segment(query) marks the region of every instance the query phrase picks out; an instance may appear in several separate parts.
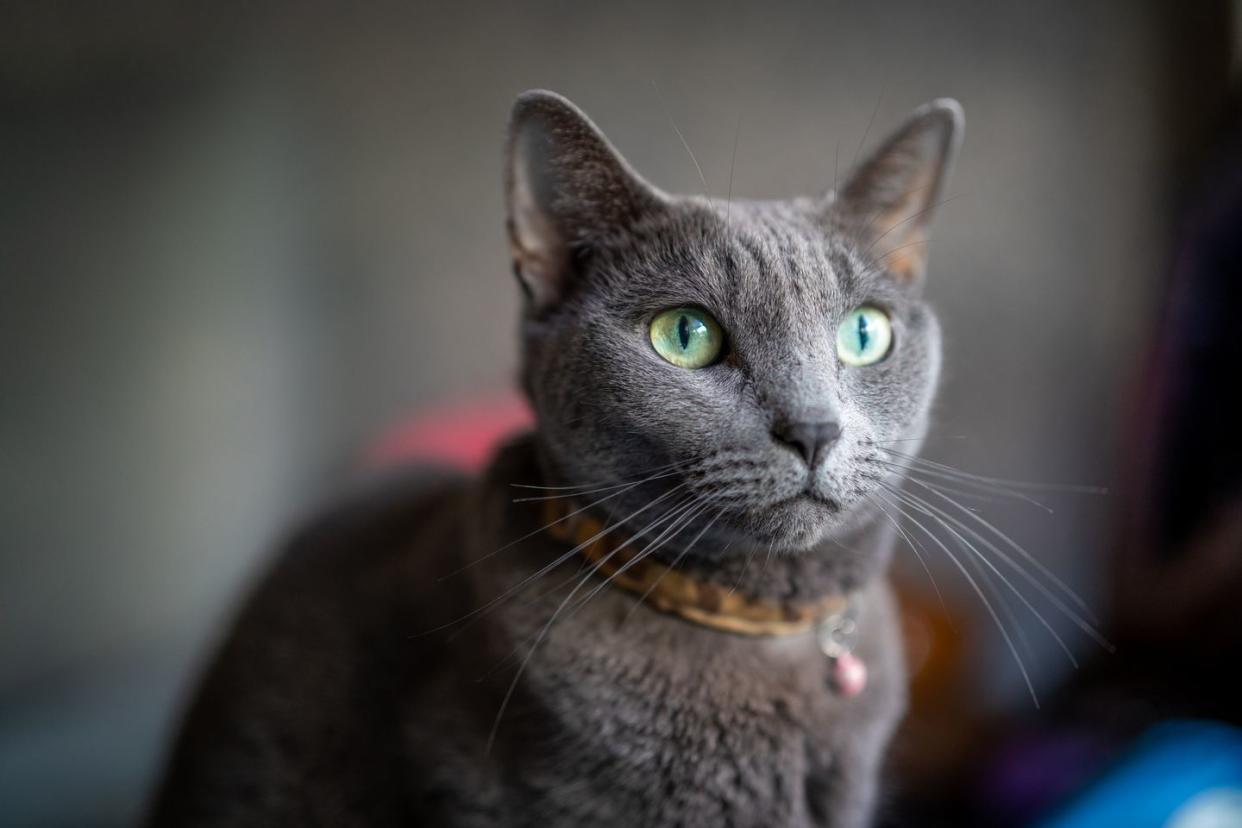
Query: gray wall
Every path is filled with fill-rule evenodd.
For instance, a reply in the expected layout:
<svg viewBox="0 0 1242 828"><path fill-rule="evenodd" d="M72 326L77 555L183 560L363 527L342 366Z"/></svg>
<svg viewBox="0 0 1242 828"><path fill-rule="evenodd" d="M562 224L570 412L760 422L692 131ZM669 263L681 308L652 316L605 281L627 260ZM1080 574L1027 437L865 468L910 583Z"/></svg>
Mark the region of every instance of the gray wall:
<svg viewBox="0 0 1242 828"><path fill-rule="evenodd" d="M727 191L736 134L735 196L768 197L822 190L854 157L865 133L873 141L923 99L952 94L968 111L968 139L933 244L930 291L945 320L948 366L930 455L971 470L1032 480L1112 484L1126 411L1168 251L1177 66L1159 3L770 4L701 2L677 5L391 5L362 12L278 5L215 7L193 17L139 4L102 11L17 10L0 38L0 372L0 798L24 824L123 823L132 813L186 677L278 530L339 483L366 437L425 401L509 384L514 364L514 295L501 232L500 146L508 105L524 87L553 87L584 106L643 174L666 189L699 191L698 174L671 129L668 112L687 136L714 195ZM1075 586L1096 599L1112 513L1107 499L1055 496L1056 515L999 503L988 514ZM981 613L962 622L978 631L987 703L1025 704L1014 667ZM1063 673L1066 663L1031 623L1035 677L1046 688ZM940 561L942 587L966 589Z"/></svg>

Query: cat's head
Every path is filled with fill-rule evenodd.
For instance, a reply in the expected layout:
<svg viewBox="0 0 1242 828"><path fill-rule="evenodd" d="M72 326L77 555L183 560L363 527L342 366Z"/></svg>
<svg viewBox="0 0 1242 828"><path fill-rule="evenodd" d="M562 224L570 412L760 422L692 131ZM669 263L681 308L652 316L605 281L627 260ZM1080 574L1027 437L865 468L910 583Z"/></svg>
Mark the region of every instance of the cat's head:
<svg viewBox="0 0 1242 828"><path fill-rule="evenodd" d="M524 291L523 379L539 421L539 445L552 483L599 484L581 498L616 520L630 516L630 535L660 518L668 526L705 529L704 550L760 545L802 551L855 524L871 511L870 497L893 470L875 444L913 448L922 436L940 365L940 336L936 319L921 299L929 223L962 133L963 115L955 101L939 100L920 108L834 191L820 197L768 202L671 196L643 181L580 110L560 96L540 91L522 94L513 110L507 153L508 228L515 271Z"/></svg>

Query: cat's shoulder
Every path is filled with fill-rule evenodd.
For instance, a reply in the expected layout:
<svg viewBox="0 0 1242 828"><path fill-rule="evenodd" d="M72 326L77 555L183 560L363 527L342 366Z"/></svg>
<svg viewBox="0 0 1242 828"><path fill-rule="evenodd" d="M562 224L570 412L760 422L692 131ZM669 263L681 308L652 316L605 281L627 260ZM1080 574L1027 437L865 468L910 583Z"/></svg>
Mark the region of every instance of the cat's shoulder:
<svg viewBox="0 0 1242 828"><path fill-rule="evenodd" d="M237 824L305 824L291 815L302 810L335 813L342 807L340 787L358 793L377 813L390 806L394 791L374 788L365 774L376 766L364 761L337 763L335 753L361 758L392 736L356 710L391 712L388 706L408 678L408 663L430 663L416 633L428 626L421 616L429 602L419 598L448 592L431 587L457 546L471 483L463 475L436 469L412 467L365 479L315 512L288 536L218 645L189 707L149 824L198 824L206 814L226 815ZM339 786L308 787L304 781L324 772L327 766ZM235 772L238 764L249 769L244 777Z"/></svg>
<svg viewBox="0 0 1242 828"><path fill-rule="evenodd" d="M472 480L462 473L445 467L431 466L410 466L377 473L352 483L345 490L315 509L286 536L278 564L291 565L318 560L345 545L356 550L360 544L368 548L375 544L387 546L419 533L433 516L456 513L464 507Z"/></svg>

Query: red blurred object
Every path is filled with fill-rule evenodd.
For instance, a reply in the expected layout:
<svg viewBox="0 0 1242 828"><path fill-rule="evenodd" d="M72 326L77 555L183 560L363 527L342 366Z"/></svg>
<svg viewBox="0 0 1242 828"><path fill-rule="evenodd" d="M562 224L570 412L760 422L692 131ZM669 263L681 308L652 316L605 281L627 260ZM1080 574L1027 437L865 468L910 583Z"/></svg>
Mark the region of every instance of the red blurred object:
<svg viewBox="0 0 1242 828"><path fill-rule="evenodd" d="M476 471L484 465L498 444L508 437L533 426L533 416L525 400L515 393L441 403L425 408L390 430L369 447L364 457L364 465L370 468L381 468L414 462L447 465L465 471Z"/></svg>

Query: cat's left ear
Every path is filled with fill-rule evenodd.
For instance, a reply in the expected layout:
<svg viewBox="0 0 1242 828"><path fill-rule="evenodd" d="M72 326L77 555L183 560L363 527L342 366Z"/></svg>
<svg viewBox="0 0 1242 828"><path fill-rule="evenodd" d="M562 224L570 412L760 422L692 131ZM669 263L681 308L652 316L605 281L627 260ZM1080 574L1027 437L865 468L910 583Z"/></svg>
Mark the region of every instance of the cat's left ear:
<svg viewBox="0 0 1242 828"><path fill-rule="evenodd" d="M573 288L583 261L597 243L624 232L667 201L665 196L638 176L585 114L565 98L549 91L533 90L519 96L511 117L506 155L505 184L509 238L514 270L527 296L529 309L537 313L551 306Z"/></svg>
<svg viewBox="0 0 1242 828"><path fill-rule="evenodd" d="M959 103L951 99L937 99L915 110L905 123L862 163L835 196L830 207L831 216L846 228L860 235L862 242L886 269L902 282L912 284L921 281L926 266L930 221L943 196L948 175L964 133L964 113Z"/></svg>

